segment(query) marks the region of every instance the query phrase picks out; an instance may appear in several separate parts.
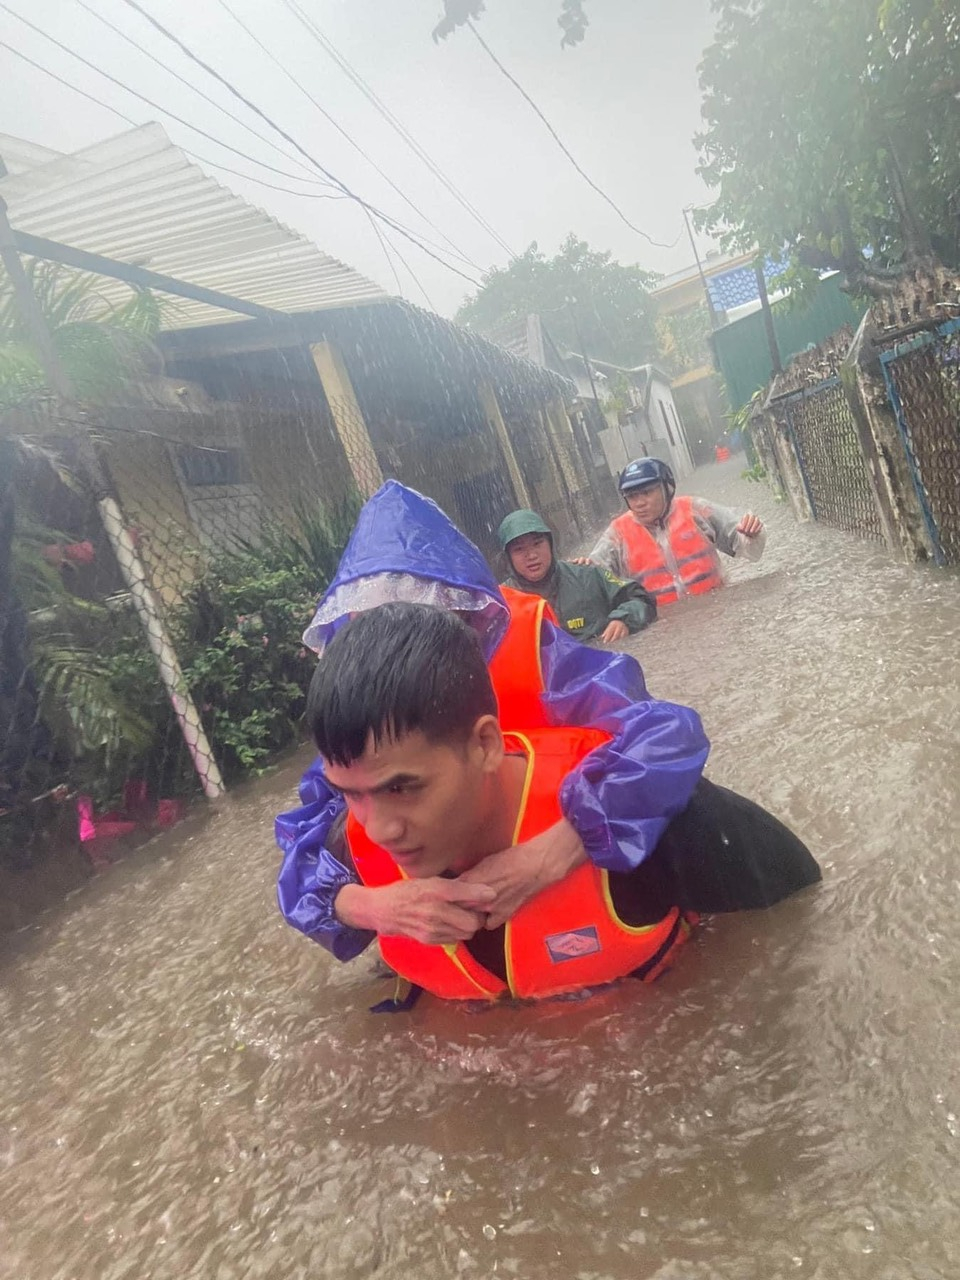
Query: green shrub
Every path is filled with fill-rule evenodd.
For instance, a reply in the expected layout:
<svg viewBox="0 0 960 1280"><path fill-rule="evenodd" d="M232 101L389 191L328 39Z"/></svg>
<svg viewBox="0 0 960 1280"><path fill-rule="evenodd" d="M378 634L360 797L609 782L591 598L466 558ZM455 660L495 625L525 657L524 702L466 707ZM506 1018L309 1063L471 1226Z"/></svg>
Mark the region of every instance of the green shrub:
<svg viewBox="0 0 960 1280"><path fill-rule="evenodd" d="M315 658L302 646L301 635L337 565L360 504L352 500L327 518L322 510L299 512L291 527L270 525L258 544L250 544L213 562L181 603L167 615L167 623L181 663L186 687L199 711L218 763L228 782L263 770L277 753L296 741ZM56 537L56 530L22 529L20 581L33 574L30 652L40 694L41 714L53 743L53 760L31 762L29 787L61 782L91 795L100 810L118 805L127 779L146 778L154 795L183 795L195 791L199 782L131 600L109 608L75 598L32 549Z"/></svg>

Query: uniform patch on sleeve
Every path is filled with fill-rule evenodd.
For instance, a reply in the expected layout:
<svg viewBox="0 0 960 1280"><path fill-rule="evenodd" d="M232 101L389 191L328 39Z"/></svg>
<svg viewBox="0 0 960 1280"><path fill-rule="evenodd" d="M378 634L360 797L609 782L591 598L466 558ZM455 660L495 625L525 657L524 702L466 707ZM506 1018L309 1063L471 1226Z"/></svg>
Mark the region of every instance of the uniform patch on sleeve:
<svg viewBox="0 0 960 1280"><path fill-rule="evenodd" d="M555 964L596 953L602 950L596 926L589 926L547 936L545 940L551 962Z"/></svg>

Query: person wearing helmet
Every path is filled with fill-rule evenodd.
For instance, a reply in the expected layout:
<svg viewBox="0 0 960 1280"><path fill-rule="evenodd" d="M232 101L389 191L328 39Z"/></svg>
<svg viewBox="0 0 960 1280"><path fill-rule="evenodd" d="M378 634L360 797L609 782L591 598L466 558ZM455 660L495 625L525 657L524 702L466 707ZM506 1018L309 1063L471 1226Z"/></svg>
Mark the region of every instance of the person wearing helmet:
<svg viewBox="0 0 960 1280"><path fill-rule="evenodd" d="M608 571L593 565L580 565L558 560L555 554L552 531L539 514L529 508L511 512L499 525L498 538L511 570L501 585L540 596L548 601L564 630L581 641L597 639L605 643L613 643L645 628L656 620L656 604L653 597L636 581L625 582Z"/></svg>
<svg viewBox="0 0 960 1280"><path fill-rule="evenodd" d="M619 475L619 488L628 509L609 524L586 560L618 576L637 581L656 598L658 608L688 596L706 593L724 584L718 552L753 560L761 558L766 535L761 519L749 512L740 517L733 511L698 497L676 496L676 483L672 469L660 459L645 457L632 461Z"/></svg>

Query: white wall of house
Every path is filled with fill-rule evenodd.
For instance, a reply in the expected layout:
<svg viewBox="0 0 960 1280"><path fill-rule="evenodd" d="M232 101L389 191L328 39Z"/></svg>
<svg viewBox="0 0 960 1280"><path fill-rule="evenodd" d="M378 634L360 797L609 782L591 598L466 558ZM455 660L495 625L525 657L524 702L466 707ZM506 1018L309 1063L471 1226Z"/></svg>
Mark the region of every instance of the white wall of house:
<svg viewBox="0 0 960 1280"><path fill-rule="evenodd" d="M654 376L647 414L651 439L650 453L669 463L678 479L689 475L693 469L693 463L682 422L676 407L669 384Z"/></svg>
<svg viewBox="0 0 960 1280"><path fill-rule="evenodd" d="M635 423L630 422L620 425L613 424L598 434L611 474L616 477L629 462L650 452L649 445L641 428Z"/></svg>
<svg viewBox="0 0 960 1280"><path fill-rule="evenodd" d="M638 407L630 420L619 425L612 421L609 428L600 433L600 440L612 474L616 475L632 460L641 456L657 457L670 465L678 479L686 477L694 468L682 421L675 405L669 384L655 376L651 387L647 413Z"/></svg>

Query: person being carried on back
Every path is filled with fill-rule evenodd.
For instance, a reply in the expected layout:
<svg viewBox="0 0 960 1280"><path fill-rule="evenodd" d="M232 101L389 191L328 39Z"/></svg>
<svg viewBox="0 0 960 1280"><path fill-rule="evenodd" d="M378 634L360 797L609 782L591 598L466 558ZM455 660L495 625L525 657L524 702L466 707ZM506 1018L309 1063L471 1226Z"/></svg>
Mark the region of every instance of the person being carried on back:
<svg viewBox="0 0 960 1280"><path fill-rule="evenodd" d="M619 641L653 623L657 616L656 601L637 581L623 581L607 570L597 566L561 561L556 557L552 533L542 517L532 510L522 508L507 515L499 526L498 539L513 572L500 585L543 597L549 603L563 628L577 639L585 641L597 638L606 644Z"/></svg>
<svg viewBox="0 0 960 1280"><path fill-rule="evenodd" d="M308 696L307 719L323 762L326 781L340 809L339 856L354 867L361 883L343 886L336 905L344 921L378 939L384 960L401 977L447 1000L548 996L616 980L629 974L652 982L688 936L698 910L767 906L821 878L816 862L795 836L756 806L749 806L745 828L763 822L764 844L737 834L745 819L729 815L725 857L703 877L690 873L688 857L664 843L660 853L630 873L607 872L582 859L565 876L519 907L500 928L477 928L478 903L464 901L461 940L438 946L381 926L377 900L399 882L451 878L469 891L484 862L504 848L533 838L557 821L565 778L610 738L600 729L554 726L511 732L501 728L497 702L478 634L454 614L428 605L384 604L354 618L331 639L315 671ZM696 825L679 840L700 841Z"/></svg>
<svg viewBox="0 0 960 1280"><path fill-rule="evenodd" d="M676 481L671 467L657 458L642 458L632 461L619 476L619 489L629 509L609 524L588 557L576 561L581 565L595 564L620 577L639 582L656 600L658 607L692 595L704 594L724 584L718 552L755 561L762 555L767 533L759 517L749 512L740 517L733 511L698 497L676 496Z"/></svg>
<svg viewBox="0 0 960 1280"><path fill-rule="evenodd" d="M440 879L398 882L378 896L377 929L445 943L461 940L466 900L484 911L474 915L472 932L509 917L518 907L586 858L603 868L626 869L641 864L700 787L710 743L694 710L649 696L639 664L627 653L581 644L559 627L545 599L498 585L482 554L430 499L390 479L364 505L340 563L302 639L320 654L355 614L392 601L428 604L456 612L480 637L504 724L524 731L548 725L575 725L603 730L610 738L591 755L589 773L577 768L567 778L562 797L563 815L540 836L487 858L471 887ZM352 868L340 861L327 839L342 810L327 783L319 757L307 769L300 783L300 805L276 817L276 838L284 855L277 882L279 908L289 925L345 962L369 946L370 936L341 916L341 894L349 900L358 879Z"/></svg>

